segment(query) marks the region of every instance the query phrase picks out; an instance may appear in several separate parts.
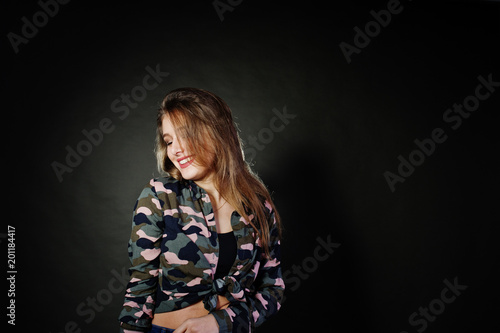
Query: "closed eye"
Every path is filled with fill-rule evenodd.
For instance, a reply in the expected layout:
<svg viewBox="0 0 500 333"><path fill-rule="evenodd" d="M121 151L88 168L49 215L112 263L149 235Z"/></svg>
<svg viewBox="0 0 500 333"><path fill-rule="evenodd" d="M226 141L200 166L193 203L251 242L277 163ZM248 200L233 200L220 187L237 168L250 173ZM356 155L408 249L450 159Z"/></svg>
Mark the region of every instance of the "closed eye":
<svg viewBox="0 0 500 333"><path fill-rule="evenodd" d="M168 146L172 144L171 138L172 139L170 135L166 133L164 135L163 133L163 137L165 144L166 142L167 147Z"/></svg>

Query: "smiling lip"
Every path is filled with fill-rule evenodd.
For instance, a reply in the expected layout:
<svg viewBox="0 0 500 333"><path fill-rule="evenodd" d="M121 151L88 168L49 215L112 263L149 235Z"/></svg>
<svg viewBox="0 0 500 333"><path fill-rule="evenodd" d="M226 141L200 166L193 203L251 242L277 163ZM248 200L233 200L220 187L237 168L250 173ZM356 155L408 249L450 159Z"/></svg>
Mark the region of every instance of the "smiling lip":
<svg viewBox="0 0 500 333"><path fill-rule="evenodd" d="M188 157L184 157L177 160L178 163L181 168L185 168L189 166L193 163L194 159L192 156L186 156Z"/></svg>

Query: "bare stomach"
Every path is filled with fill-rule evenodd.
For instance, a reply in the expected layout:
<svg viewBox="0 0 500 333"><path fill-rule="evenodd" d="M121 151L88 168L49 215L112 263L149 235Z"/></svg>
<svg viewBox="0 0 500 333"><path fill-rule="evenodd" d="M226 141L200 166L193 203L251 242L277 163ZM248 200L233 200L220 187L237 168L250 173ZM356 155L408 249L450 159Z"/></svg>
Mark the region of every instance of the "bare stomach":
<svg viewBox="0 0 500 333"><path fill-rule="evenodd" d="M191 318L195 318L202 317L210 313L205 309L202 301L200 301L185 308L174 311L163 313L155 313L153 319L152 324L169 328L174 329L178 328L184 321ZM218 300L217 309L223 309L228 307L229 302L226 298L222 296L218 296Z"/></svg>

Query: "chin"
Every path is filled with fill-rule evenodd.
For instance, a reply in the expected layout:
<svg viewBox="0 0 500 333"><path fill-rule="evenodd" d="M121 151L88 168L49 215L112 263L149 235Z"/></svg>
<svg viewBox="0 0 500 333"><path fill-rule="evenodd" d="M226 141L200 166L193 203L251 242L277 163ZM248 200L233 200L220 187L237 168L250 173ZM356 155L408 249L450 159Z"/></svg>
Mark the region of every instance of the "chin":
<svg viewBox="0 0 500 333"><path fill-rule="evenodd" d="M197 180L200 178L201 174L198 170L182 170L182 168L180 172L182 176L182 177L187 180ZM189 167L188 169L190 169Z"/></svg>
<svg viewBox="0 0 500 333"><path fill-rule="evenodd" d="M197 181L202 180L206 178L207 174L206 170L201 170L198 168L190 166L191 167L189 167L185 169L180 169L180 172L183 178L187 180Z"/></svg>

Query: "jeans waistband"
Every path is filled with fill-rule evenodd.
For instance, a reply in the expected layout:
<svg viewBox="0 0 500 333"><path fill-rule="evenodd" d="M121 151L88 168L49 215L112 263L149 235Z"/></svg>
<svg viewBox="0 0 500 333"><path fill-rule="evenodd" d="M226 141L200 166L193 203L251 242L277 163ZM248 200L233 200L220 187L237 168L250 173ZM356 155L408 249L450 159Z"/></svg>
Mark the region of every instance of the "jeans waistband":
<svg viewBox="0 0 500 333"><path fill-rule="evenodd" d="M170 333L174 332L174 329L172 329L156 325L153 324L150 331L147 333Z"/></svg>

